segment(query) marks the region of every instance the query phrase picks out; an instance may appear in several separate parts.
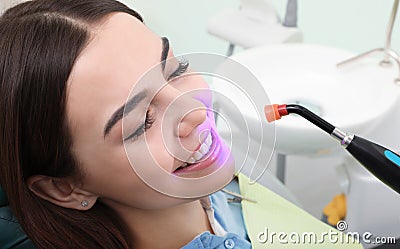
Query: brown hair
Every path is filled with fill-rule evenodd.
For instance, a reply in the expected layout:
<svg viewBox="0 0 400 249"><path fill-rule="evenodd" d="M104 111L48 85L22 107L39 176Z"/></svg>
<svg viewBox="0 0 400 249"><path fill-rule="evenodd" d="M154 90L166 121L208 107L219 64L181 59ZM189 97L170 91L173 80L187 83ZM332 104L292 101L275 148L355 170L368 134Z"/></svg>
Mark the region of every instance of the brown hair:
<svg viewBox="0 0 400 249"><path fill-rule="evenodd" d="M66 101L67 81L75 61L80 53L91 39L91 28L97 25L110 14L116 12L125 12L141 20L140 15L123 4L113 0L36 0L20 4L6 11L0 20L0 183L9 199L10 206L25 232L38 248L127 248L132 245L124 236L123 224L112 210L98 201L89 211L80 211L57 206L34 195L26 186L25 180L34 175L46 175L52 177L74 176L79 174L79 168L70 150L72 141L66 118Z"/></svg>

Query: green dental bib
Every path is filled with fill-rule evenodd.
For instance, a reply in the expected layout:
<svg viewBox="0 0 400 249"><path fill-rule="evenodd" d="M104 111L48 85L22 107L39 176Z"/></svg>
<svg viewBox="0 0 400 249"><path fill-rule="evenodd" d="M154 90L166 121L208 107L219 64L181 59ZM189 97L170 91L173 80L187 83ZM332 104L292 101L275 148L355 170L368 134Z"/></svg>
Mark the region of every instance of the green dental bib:
<svg viewBox="0 0 400 249"><path fill-rule="evenodd" d="M252 243L252 248L256 249L275 248L327 248L363 248L361 244L351 237L343 233L320 221L303 210L268 189L257 183L249 184L249 178L242 174L239 174L239 183L241 195L247 198L255 199L258 203L242 200L242 209L244 221L246 225L248 235Z"/></svg>

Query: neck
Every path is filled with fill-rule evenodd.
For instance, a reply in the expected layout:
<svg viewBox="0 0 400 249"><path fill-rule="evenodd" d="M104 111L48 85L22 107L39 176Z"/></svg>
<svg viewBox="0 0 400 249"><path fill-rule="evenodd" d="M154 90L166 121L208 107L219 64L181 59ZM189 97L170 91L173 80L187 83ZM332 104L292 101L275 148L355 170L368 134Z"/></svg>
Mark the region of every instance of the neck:
<svg viewBox="0 0 400 249"><path fill-rule="evenodd" d="M206 213L201 205L199 200L198 200L163 209L157 210L151 210L135 209L124 207L114 208L121 217L126 223L130 237L132 238L135 248L147 248L158 249L179 248L184 246L200 234L206 231L212 232L212 230L208 219Z"/></svg>

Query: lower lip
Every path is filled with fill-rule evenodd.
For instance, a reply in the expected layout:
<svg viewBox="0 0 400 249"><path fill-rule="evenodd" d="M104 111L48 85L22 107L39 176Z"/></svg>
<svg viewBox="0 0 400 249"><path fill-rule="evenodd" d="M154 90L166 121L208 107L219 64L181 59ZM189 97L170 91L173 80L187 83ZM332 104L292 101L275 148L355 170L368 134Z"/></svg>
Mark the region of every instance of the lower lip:
<svg viewBox="0 0 400 249"><path fill-rule="evenodd" d="M204 169L208 167L215 162L219 155L220 154L221 146L217 136L212 132L212 139L213 143L212 143L209 151L203 158L200 162L191 165L181 169L174 171L173 174L188 173L198 171Z"/></svg>

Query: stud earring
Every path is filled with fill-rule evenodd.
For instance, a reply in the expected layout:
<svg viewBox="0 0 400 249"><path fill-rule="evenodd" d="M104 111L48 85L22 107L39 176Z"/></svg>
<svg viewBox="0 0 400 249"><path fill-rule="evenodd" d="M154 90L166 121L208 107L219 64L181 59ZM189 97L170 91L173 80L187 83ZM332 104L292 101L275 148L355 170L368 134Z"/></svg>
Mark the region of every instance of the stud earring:
<svg viewBox="0 0 400 249"><path fill-rule="evenodd" d="M83 207L87 207L89 204L89 202L85 200L84 199L81 203L82 208Z"/></svg>

